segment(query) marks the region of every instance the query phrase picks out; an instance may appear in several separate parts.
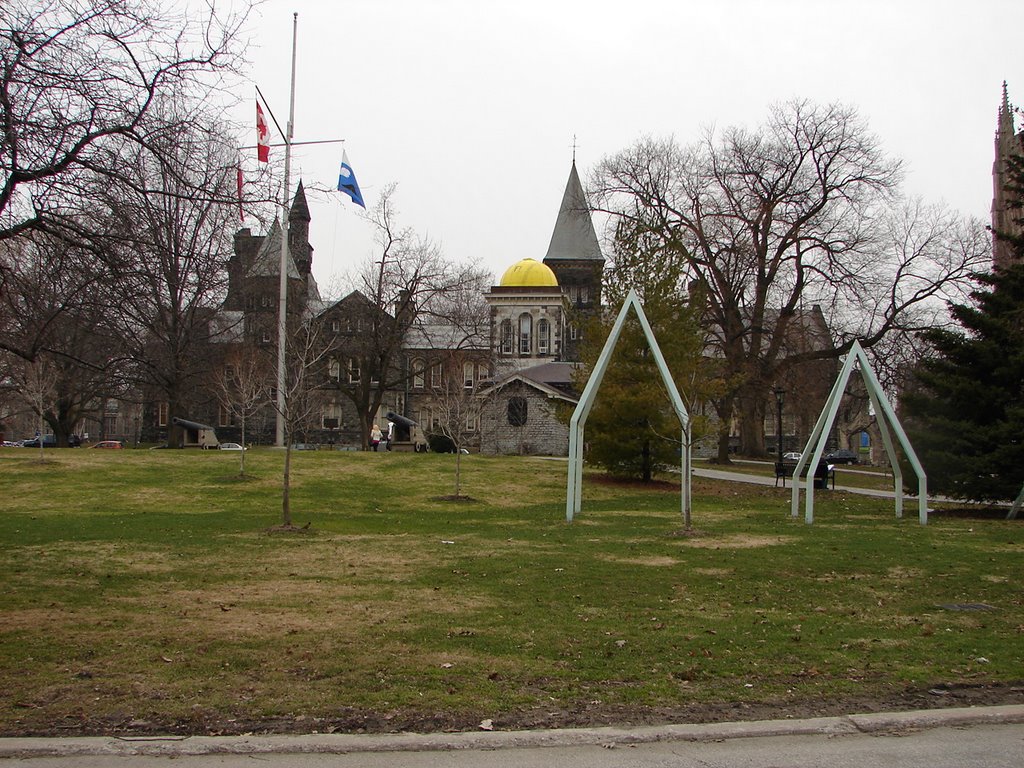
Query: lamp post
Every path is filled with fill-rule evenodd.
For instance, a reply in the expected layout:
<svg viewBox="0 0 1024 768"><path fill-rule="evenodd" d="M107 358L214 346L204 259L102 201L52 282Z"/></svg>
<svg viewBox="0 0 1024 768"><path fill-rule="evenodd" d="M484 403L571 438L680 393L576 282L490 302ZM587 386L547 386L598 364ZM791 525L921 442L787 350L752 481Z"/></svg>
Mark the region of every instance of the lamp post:
<svg viewBox="0 0 1024 768"><path fill-rule="evenodd" d="M777 440L777 461L781 464L783 457L783 446L782 423L782 418L785 390L780 387L775 387L772 391L775 397L777 409L777 422L776 426Z"/></svg>

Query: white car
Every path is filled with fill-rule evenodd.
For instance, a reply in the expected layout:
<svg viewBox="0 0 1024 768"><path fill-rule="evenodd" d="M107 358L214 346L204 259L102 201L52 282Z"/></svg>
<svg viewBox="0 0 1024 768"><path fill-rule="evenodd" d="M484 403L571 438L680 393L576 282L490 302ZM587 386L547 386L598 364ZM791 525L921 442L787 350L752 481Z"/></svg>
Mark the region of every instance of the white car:
<svg viewBox="0 0 1024 768"><path fill-rule="evenodd" d="M219 450L232 451L243 451L247 449L237 443L231 442L226 443L221 443L217 446Z"/></svg>

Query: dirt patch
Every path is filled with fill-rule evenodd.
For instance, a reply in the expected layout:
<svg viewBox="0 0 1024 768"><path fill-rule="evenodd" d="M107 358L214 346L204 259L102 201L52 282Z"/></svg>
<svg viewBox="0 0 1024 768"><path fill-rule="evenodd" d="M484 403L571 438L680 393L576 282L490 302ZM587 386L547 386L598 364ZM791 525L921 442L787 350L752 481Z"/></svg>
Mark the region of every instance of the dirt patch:
<svg viewBox="0 0 1024 768"><path fill-rule="evenodd" d="M431 501L455 502L458 503L475 503L479 501L472 496L457 494L449 494L451 495L446 495L431 497Z"/></svg>
<svg viewBox="0 0 1024 768"><path fill-rule="evenodd" d="M651 725L790 719L958 707L1024 704L1024 681L989 685L938 684L892 692L878 696L848 696L826 700L814 699L765 702L710 702L678 707L613 706L587 701L563 707L543 707L505 712L443 712L369 711L343 707L326 716L303 715L257 719L235 717L206 709L195 709L187 719L166 720L142 719L130 715L97 717L82 713L38 726L11 726L0 735L5 737L54 736L240 735L253 734L445 732L476 731L482 718L491 718L497 730L543 729L612 726L625 727Z"/></svg>
<svg viewBox="0 0 1024 768"><path fill-rule="evenodd" d="M786 536L763 536L738 534L719 538L695 538L685 542L688 546L714 549L718 548L729 549L744 549L776 546L790 543L794 539Z"/></svg>
<svg viewBox="0 0 1024 768"><path fill-rule="evenodd" d="M637 565L655 567L669 567L677 565L680 561L677 559L665 556L657 556L630 558L611 556L604 556L600 559L610 562L614 562L631 565Z"/></svg>

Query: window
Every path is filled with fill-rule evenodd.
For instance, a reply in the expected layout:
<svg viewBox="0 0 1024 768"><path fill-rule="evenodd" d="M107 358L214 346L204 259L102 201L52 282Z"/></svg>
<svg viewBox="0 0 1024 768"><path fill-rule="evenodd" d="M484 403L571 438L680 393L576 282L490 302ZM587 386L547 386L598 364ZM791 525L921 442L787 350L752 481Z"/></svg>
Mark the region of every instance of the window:
<svg viewBox="0 0 1024 768"><path fill-rule="evenodd" d="M268 308L270 305L270 298L266 295L261 295L261 306L264 308Z"/></svg>
<svg viewBox="0 0 1024 768"><path fill-rule="evenodd" d="M245 305L247 310L254 310L256 306L255 296L250 295L246 297Z"/></svg>
<svg viewBox="0 0 1024 768"><path fill-rule="evenodd" d="M578 336L578 332L575 325L569 325L569 336L571 340L576 340Z"/></svg>
<svg viewBox="0 0 1024 768"><path fill-rule="evenodd" d="M234 366L230 365L226 365L224 371L225 381L230 382L234 382L236 378L236 372Z"/></svg>
<svg viewBox="0 0 1024 768"><path fill-rule="evenodd" d="M545 319L540 319L537 324L537 333L538 353L542 355L548 354L550 350L550 323Z"/></svg>
<svg viewBox="0 0 1024 768"><path fill-rule="evenodd" d="M218 426L223 427L234 426L234 415L231 410L231 409L221 405L218 410Z"/></svg>
<svg viewBox="0 0 1024 768"><path fill-rule="evenodd" d="M579 297L581 303L589 303L589 287L585 285L579 288Z"/></svg>
<svg viewBox="0 0 1024 768"><path fill-rule="evenodd" d="M375 370L370 373L370 382L373 384L380 384L380 374Z"/></svg>
<svg viewBox="0 0 1024 768"><path fill-rule="evenodd" d="M271 335L269 331L262 331L262 342L266 344L271 343L272 339Z"/></svg>
<svg viewBox="0 0 1024 768"><path fill-rule="evenodd" d="M322 427L329 430L341 428L341 408L339 404L335 402L329 402L324 405L322 413Z"/></svg>
<svg viewBox="0 0 1024 768"><path fill-rule="evenodd" d="M526 425L528 414L528 407L527 400L522 397L513 397L509 399L507 408L508 422L511 426L520 427Z"/></svg>
<svg viewBox="0 0 1024 768"><path fill-rule="evenodd" d="M481 363L478 368L478 383L482 385L490 381L490 374L489 367L486 363Z"/></svg>
<svg viewBox="0 0 1024 768"><path fill-rule="evenodd" d="M442 367L441 363L435 363L431 368L431 387L436 389L442 387Z"/></svg>
<svg viewBox="0 0 1024 768"><path fill-rule="evenodd" d="M466 418L465 428L467 432L474 432L478 430L478 420L475 416L470 416Z"/></svg>
<svg viewBox="0 0 1024 768"><path fill-rule="evenodd" d="M348 382L352 384L359 383L361 379L360 365L358 359L354 358L349 358L348 363Z"/></svg>
<svg viewBox="0 0 1024 768"><path fill-rule="evenodd" d="M341 367L338 360L332 358L328 365L328 374L331 379L336 380L340 380L340 371Z"/></svg>
<svg viewBox="0 0 1024 768"><path fill-rule="evenodd" d="M157 422L158 426L163 427L167 426L169 418L169 406L167 402L160 402L158 406Z"/></svg>
<svg viewBox="0 0 1024 768"><path fill-rule="evenodd" d="M511 321L506 319L501 324L500 330L501 354L510 355L513 353L513 331Z"/></svg>
<svg viewBox="0 0 1024 768"><path fill-rule="evenodd" d="M414 359L411 365L413 372L413 387L416 389L423 389L425 385L424 368L424 364L422 360L418 359Z"/></svg>
<svg viewBox="0 0 1024 768"><path fill-rule="evenodd" d="M109 415L104 417L104 435L111 435L117 433L117 415Z"/></svg>
<svg viewBox="0 0 1024 768"><path fill-rule="evenodd" d="M340 320L336 319L331 319L331 331L335 333L340 332L341 325Z"/></svg>
<svg viewBox="0 0 1024 768"><path fill-rule="evenodd" d="M519 351L521 355L529 355L532 350L532 317L528 314L523 313L519 320Z"/></svg>
<svg viewBox="0 0 1024 768"><path fill-rule="evenodd" d="M475 366L473 362L465 362L463 367L464 389L473 389L475 381L474 372Z"/></svg>

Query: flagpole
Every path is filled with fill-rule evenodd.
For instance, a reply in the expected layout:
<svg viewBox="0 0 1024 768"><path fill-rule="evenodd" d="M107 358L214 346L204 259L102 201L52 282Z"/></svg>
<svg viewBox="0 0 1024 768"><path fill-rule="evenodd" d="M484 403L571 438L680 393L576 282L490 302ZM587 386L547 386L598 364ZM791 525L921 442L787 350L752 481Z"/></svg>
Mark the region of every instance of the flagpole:
<svg viewBox="0 0 1024 768"><path fill-rule="evenodd" d="M293 15L293 39L291 69L290 100L289 118L286 127L282 227L281 225L282 238L280 260L277 375L277 392L276 447L285 447L286 370L287 338L287 303L288 275L287 266L290 259L289 246L289 207L291 148L294 129L297 29L297 11Z"/></svg>

